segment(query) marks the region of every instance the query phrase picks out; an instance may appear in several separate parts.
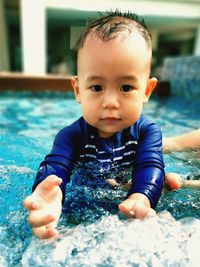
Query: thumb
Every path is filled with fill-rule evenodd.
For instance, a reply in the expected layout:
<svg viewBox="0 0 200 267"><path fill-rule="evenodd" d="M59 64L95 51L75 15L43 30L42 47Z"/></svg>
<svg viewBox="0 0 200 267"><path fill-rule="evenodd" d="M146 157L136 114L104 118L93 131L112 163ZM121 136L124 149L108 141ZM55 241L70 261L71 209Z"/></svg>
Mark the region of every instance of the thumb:
<svg viewBox="0 0 200 267"><path fill-rule="evenodd" d="M154 209L150 208L149 211L148 211L146 216L148 217L152 217L156 215L156 211Z"/></svg>
<svg viewBox="0 0 200 267"><path fill-rule="evenodd" d="M54 189L54 187L58 186L62 183L62 179L58 177L55 175L51 175L49 176L42 181L38 186L38 188L44 192L47 192L53 189Z"/></svg>
<svg viewBox="0 0 200 267"><path fill-rule="evenodd" d="M135 202L131 200L127 199L125 200L118 206L121 213L122 213L126 216L130 216L131 215L130 212L133 208L135 204Z"/></svg>
<svg viewBox="0 0 200 267"><path fill-rule="evenodd" d="M59 186L62 182L62 179L58 177L55 175L50 175L45 179L38 185L33 193L33 195L37 195L39 197L43 200L49 202L54 201L57 196L61 197L61 190L59 187Z"/></svg>

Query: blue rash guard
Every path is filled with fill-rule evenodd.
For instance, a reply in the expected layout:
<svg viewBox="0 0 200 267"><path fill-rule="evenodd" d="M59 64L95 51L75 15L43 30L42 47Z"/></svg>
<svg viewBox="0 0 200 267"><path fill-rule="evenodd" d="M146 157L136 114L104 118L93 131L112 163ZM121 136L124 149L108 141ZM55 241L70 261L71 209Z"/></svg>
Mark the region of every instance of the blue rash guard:
<svg viewBox="0 0 200 267"><path fill-rule="evenodd" d="M62 191L64 200L66 184L70 181L70 176L76 162L83 160L87 162L89 161L96 160L101 163L104 168L108 167L110 165L127 168L133 167L132 180L132 184L128 194L128 196L134 193L141 193L147 196L151 204L154 209L159 199L162 191L164 176L164 166L162 152L162 137L160 129L156 124L146 118L146 117L142 115L135 124L121 131L106 139L99 137L97 129L89 125L82 117L69 126L62 129L55 138L52 150L50 154L46 156L44 161L40 165L33 187L33 191L39 183L49 175L54 174L63 179L63 181L60 187Z"/></svg>

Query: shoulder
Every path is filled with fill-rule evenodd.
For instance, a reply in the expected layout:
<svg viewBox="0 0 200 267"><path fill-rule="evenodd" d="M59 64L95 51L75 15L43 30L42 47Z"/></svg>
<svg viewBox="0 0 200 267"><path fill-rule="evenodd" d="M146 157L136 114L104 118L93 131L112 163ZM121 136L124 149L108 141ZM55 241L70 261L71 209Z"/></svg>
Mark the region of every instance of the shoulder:
<svg viewBox="0 0 200 267"><path fill-rule="evenodd" d="M161 130L158 124L157 124L152 120L143 115L141 115L137 122L133 125L132 124L130 131L131 129L131 134L136 136L137 140L138 139L142 137L148 135L150 138L150 135L155 137L156 135L158 139L159 138L162 138L162 135Z"/></svg>
<svg viewBox="0 0 200 267"><path fill-rule="evenodd" d="M137 122L135 123L139 126L137 127L143 128L147 128L153 126L158 127L159 129L159 127L153 120L149 118L144 115L141 115Z"/></svg>
<svg viewBox="0 0 200 267"><path fill-rule="evenodd" d="M84 117L81 117L70 125L67 126L60 130L57 134L55 138L55 142L59 142L66 141L70 142L74 140L74 141L78 142L83 139L81 138L87 133L88 129L88 125L83 118Z"/></svg>
<svg viewBox="0 0 200 267"><path fill-rule="evenodd" d="M142 114L140 118L137 122L137 126L140 131L153 131L155 130L160 132L161 131L159 125L152 120L143 115Z"/></svg>

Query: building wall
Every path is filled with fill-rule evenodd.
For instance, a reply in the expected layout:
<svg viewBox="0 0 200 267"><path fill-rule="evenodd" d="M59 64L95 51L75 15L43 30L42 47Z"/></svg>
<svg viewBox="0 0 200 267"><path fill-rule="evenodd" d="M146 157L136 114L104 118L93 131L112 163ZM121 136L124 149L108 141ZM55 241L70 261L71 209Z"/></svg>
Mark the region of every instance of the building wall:
<svg viewBox="0 0 200 267"><path fill-rule="evenodd" d="M3 70L9 70L10 68L9 51L8 40L7 27L5 11L5 5L4 0L0 0L0 71Z"/></svg>
<svg viewBox="0 0 200 267"><path fill-rule="evenodd" d="M23 71L27 71L22 62L24 57L26 57L24 50L23 29L23 15L21 11L23 3L30 3L37 7L39 3L43 6L46 17L46 22L44 26L38 25L38 29L41 27L45 27L44 31L45 35L44 42L46 42L44 54L46 58L40 63L36 61L36 64L47 64L46 71L49 73L74 74L76 68L74 61L75 55L74 50L74 46L79 35L89 18L96 16L97 11L109 10L108 6L122 7L136 12L140 15L144 16L153 38L153 52L154 56L153 67L153 73L159 77L161 73L160 69L165 57L172 56L200 55L200 4L196 1L145 1L127 0L123 1L117 0L110 0L106 1L94 0L80 1L76 0L72 1L38 0L0 0L1 7L4 1L4 15L5 19L0 21L0 37L2 41L0 43L0 70ZM34 26L39 19L33 12L29 12L30 21ZM30 30L26 39L30 38L31 34ZM3 28L5 32L2 34ZM35 40L38 40L36 35Z"/></svg>

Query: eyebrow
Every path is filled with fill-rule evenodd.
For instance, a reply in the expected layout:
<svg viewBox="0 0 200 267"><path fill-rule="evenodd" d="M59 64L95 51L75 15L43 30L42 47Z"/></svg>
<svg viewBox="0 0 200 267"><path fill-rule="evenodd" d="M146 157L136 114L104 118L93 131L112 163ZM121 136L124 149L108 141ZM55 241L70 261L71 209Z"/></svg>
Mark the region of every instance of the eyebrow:
<svg viewBox="0 0 200 267"><path fill-rule="evenodd" d="M130 80L136 82L138 81L137 77L133 75L123 75L125 76L120 76L115 80ZM89 76L88 76L86 80L88 82L90 82L96 80L104 80L104 77L93 75Z"/></svg>
<svg viewBox="0 0 200 267"><path fill-rule="evenodd" d="M138 81L137 77L133 75L125 75L120 77L116 80L130 80L136 82Z"/></svg>
<svg viewBox="0 0 200 267"><path fill-rule="evenodd" d="M86 80L87 82L91 82L95 80L103 80L104 78L100 76L92 75L90 76L88 76Z"/></svg>

